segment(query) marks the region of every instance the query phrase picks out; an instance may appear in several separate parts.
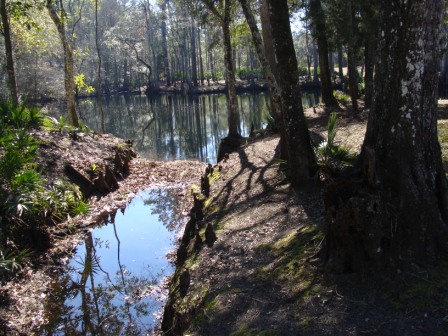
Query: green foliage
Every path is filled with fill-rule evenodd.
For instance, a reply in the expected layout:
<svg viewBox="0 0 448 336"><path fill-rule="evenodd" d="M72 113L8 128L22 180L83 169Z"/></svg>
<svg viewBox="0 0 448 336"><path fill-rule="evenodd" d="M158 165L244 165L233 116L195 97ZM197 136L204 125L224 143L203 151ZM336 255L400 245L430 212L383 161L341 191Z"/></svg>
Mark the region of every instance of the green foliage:
<svg viewBox="0 0 448 336"><path fill-rule="evenodd" d="M23 104L16 106L14 106L11 102L3 100L5 101L0 101L0 123L5 127L13 127L17 128L28 129L41 126L43 123L44 118L39 109L35 108L29 108Z"/></svg>
<svg viewBox="0 0 448 336"><path fill-rule="evenodd" d="M3 128L3 129L0 133L0 148L2 148L0 159L0 177L9 180L23 167L33 162L35 153L38 147L37 142L24 130L19 130Z"/></svg>
<svg viewBox="0 0 448 336"><path fill-rule="evenodd" d="M256 68L252 69L248 68L238 68L236 71L237 76L242 80L254 78L264 78L263 72L261 68Z"/></svg>
<svg viewBox="0 0 448 336"><path fill-rule="evenodd" d="M81 73L75 76L75 79L74 77L77 92L84 92L88 94L93 92L96 90L91 86L86 84L85 79L85 75Z"/></svg>
<svg viewBox="0 0 448 336"><path fill-rule="evenodd" d="M52 224L60 221L68 217L87 212L89 207L82 198L81 192L77 186L66 182L58 182L52 187L46 187L35 162L36 154L39 144L29 132L30 128L51 124L48 118L44 118L38 109L27 107L23 105L15 106L8 102L0 102L0 238L0 272L12 272L18 269L18 264L27 256L27 250L16 254L6 249L4 245L8 240L13 242L22 236L22 232L25 228L33 230L43 224ZM20 245L20 241L16 241L14 245Z"/></svg>
<svg viewBox="0 0 448 336"><path fill-rule="evenodd" d="M345 146L338 144L335 140L337 129L337 114L333 112L330 115L327 126L327 139L323 141L315 148L315 152L320 166L322 171L330 174L334 173L341 168L346 165L352 165L355 163L356 157L355 155L351 154L349 149Z"/></svg>
<svg viewBox="0 0 448 336"><path fill-rule="evenodd" d="M439 120L438 123L438 136L441 147L443 164L445 169L445 172L448 173L448 122L445 121L447 120Z"/></svg>
<svg viewBox="0 0 448 336"><path fill-rule="evenodd" d="M21 268L21 264L25 261L24 260L30 256L30 251L27 249L18 252L14 252L7 248L4 250L0 250L0 273L7 272L13 272Z"/></svg>
<svg viewBox="0 0 448 336"><path fill-rule="evenodd" d="M298 70L299 76L308 76L308 68L306 67L298 67Z"/></svg>
<svg viewBox="0 0 448 336"><path fill-rule="evenodd" d="M90 129L80 120L79 119L79 124L80 126L78 128L71 125L69 123L66 117L62 115L61 114L57 120L53 118L47 118L49 117L44 118L42 125L43 128L47 130L56 130L60 132L71 132L75 131L86 132L90 132Z"/></svg>
<svg viewBox="0 0 448 336"><path fill-rule="evenodd" d="M345 103L349 103L351 100L350 96L341 91L334 91L334 97L340 102Z"/></svg>

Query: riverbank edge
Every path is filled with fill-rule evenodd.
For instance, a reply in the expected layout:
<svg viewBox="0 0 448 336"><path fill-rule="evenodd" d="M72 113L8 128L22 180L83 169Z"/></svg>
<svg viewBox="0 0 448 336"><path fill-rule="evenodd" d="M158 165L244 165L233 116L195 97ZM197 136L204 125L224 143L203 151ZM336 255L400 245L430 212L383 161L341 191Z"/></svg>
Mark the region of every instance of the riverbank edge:
<svg viewBox="0 0 448 336"><path fill-rule="evenodd" d="M130 142L108 134L99 134L95 132L71 132L47 131L39 129L32 132L39 142L37 163L48 186L59 180L70 181L80 188L89 205L89 212L43 228L43 236L34 239L45 241L45 248L34 250L32 255L14 276L0 287L0 334L9 335L27 335L38 332L47 320L45 308L45 300L51 293L52 282L63 269L87 230L98 224L105 223L120 209L124 209L129 202L141 191L152 188L181 188L186 191L198 178L206 165L202 162L188 161L159 162L138 158ZM183 197L178 211L185 212L191 205L191 198Z"/></svg>
<svg viewBox="0 0 448 336"><path fill-rule="evenodd" d="M216 225L214 217L220 212L226 212L221 219L225 222L224 218L232 216L232 210L222 210L222 204L218 204L217 196L222 190L224 185L229 182L229 176L232 172L245 170L250 163L240 162L241 153L248 149L256 151L257 146L263 146L264 140L269 139L279 139L278 135L269 134L258 138L247 138L239 147L234 149L233 153L226 153L223 161L213 165L209 164L200 178L200 184L190 191L194 202L189 214L190 218L186 225L177 251L176 268L169 282L169 289L168 298L165 304L160 328L156 331L156 335L171 336L184 335L196 321L201 319L209 298L209 290L205 284L200 292L189 293L191 276L197 266L196 260L202 249L213 249L214 244L219 238L220 232L224 227ZM226 164L230 155L232 163ZM191 335L197 335L193 331Z"/></svg>

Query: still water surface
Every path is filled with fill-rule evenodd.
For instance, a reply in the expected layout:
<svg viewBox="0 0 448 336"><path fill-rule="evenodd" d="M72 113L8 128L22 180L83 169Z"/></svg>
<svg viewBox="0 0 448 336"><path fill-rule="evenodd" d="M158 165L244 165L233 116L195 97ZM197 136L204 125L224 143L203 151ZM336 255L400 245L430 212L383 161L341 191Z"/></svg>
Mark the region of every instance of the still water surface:
<svg viewBox="0 0 448 336"><path fill-rule="evenodd" d="M144 96L122 95L112 96L103 102L106 132L122 138L132 140L139 155L147 159L165 161L191 159L206 162L215 163L218 145L221 139L227 136L228 130L226 96L222 94L210 94L193 96L175 95ZM240 118L239 126L241 135L245 136L249 135L251 128L258 129L266 127L269 111L269 95L264 93L237 95ZM100 130L100 113L95 99L80 101L78 109L82 120L91 130ZM305 107L312 106L319 102L319 92L302 92L302 102ZM57 114L54 110L60 107L53 107L53 113Z"/></svg>
<svg viewBox="0 0 448 336"><path fill-rule="evenodd" d="M152 189L139 194L126 208L123 212L119 212L105 223L88 232L83 243L78 246L74 257L69 261L66 272L57 280L52 292L51 300L47 307L47 316L51 322L43 330L42 335L147 335L158 324L166 294L161 282L174 271L174 266L167 259L167 253L175 249L175 241L184 222L176 210L178 189Z"/></svg>

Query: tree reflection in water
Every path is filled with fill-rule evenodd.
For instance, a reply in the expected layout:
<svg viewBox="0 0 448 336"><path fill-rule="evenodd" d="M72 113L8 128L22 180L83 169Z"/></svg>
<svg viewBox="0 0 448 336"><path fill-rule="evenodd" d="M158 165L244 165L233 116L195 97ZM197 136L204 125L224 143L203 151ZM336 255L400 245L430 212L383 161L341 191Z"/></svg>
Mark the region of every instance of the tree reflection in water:
<svg viewBox="0 0 448 336"><path fill-rule="evenodd" d="M148 159L164 161L195 159L205 162L215 163L220 140L228 135L227 102L224 94L184 95L166 94L147 97L143 95L117 95L109 97L103 101L105 113L105 131L124 139L134 140L134 145L140 156ZM252 127L256 130L264 128L267 124L269 112L269 95L265 93L245 93L237 96L240 113L240 119L239 128L242 136L248 136ZM79 111L81 120L92 130L101 130L101 121L98 111L97 101L93 98L79 101ZM312 107L320 102L320 91L302 91L302 102L305 108ZM57 117L66 109L57 104L47 106L52 115Z"/></svg>
<svg viewBox="0 0 448 336"><path fill-rule="evenodd" d="M206 162L216 162L217 149L222 138L226 137L228 132L227 118L227 102L224 94L209 94L207 95L161 95L148 97L144 96L114 96L104 101L106 114L105 119L106 132L127 139L133 140L136 149L141 156L149 159L167 161L182 159L195 159ZM268 113L268 96L263 93L238 95L239 106L243 109L239 126L242 135L247 136L250 131L252 124L256 130L265 126ZM100 128L100 120L98 116L96 99L88 101L81 101L79 106L81 118L86 125L95 130Z"/></svg>
<svg viewBox="0 0 448 336"><path fill-rule="evenodd" d="M123 214L117 213L99 228L87 233L83 244L79 246L76 255L69 264L65 273L55 280L50 301L47 306L47 316L49 322L42 331L42 335L147 335L158 323L156 315L160 313L165 299L165 292L161 285L164 278L172 273L173 268L165 257L167 252L174 248L174 238L184 221L176 211L178 203L177 199L178 189L150 190L137 197L128 205Z"/></svg>

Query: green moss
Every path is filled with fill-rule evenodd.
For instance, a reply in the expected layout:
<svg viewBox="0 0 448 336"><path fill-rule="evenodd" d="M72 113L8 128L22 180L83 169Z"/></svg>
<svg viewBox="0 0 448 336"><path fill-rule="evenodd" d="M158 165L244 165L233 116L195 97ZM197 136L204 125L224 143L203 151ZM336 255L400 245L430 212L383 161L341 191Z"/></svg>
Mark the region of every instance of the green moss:
<svg viewBox="0 0 448 336"><path fill-rule="evenodd" d="M304 333L308 333L312 332L317 331L318 327L316 320L314 317L307 316L302 318L299 320L300 330Z"/></svg>
<svg viewBox="0 0 448 336"><path fill-rule="evenodd" d="M396 298L392 301L396 309L403 309L411 307L418 309L430 309L435 311L441 309L448 310L448 281L447 264L441 264L434 268L433 268L424 273L420 274L408 273L404 283L397 287L397 293L390 293Z"/></svg>
<svg viewBox="0 0 448 336"><path fill-rule="evenodd" d="M254 335L252 329L249 329L248 327L244 327L239 330L230 334L230 336L249 336Z"/></svg>
<svg viewBox="0 0 448 336"><path fill-rule="evenodd" d="M213 171L212 173L208 175L209 179L209 181L210 185L216 182L221 176L221 172L217 169L213 169Z"/></svg>
<svg viewBox="0 0 448 336"><path fill-rule="evenodd" d="M217 301L213 298L208 289L204 289L198 296L197 294L195 301L198 309L195 313L191 325L193 328L198 327L205 324L209 319L209 315L217 305Z"/></svg>
<svg viewBox="0 0 448 336"><path fill-rule="evenodd" d="M196 194L200 194L201 190L201 189L198 185L194 184L193 184L189 187L188 192L188 194L192 195Z"/></svg>
<svg viewBox="0 0 448 336"><path fill-rule="evenodd" d="M320 243L323 237L323 233L315 226L308 226L288 233L284 237L272 244L264 244L259 247L264 253L269 253L275 257L274 262L260 269L255 276L259 281L277 281L289 284L292 293L300 293L303 298L319 292L320 288L316 281L314 272L308 263L305 262L306 258L314 254L318 244Z"/></svg>

